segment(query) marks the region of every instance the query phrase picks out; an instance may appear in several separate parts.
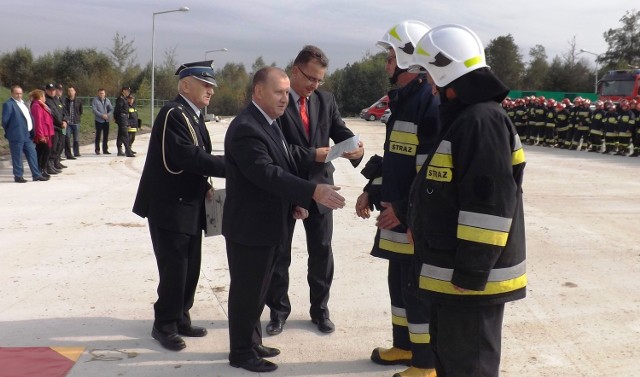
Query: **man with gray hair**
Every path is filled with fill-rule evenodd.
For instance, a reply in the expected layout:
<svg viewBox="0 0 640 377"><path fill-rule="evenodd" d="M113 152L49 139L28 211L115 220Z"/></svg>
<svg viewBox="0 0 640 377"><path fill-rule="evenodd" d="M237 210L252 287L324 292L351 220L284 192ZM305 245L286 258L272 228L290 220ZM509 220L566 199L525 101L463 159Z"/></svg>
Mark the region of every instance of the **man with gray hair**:
<svg viewBox="0 0 640 377"><path fill-rule="evenodd" d="M207 335L206 328L192 325L189 311L193 305L200 271L202 232L205 228L205 197L212 197L213 189L207 181L208 176L225 177L224 157L211 155L212 143L205 125L201 109L208 105L217 85L213 74L212 61L183 64L176 73L180 78L178 86L179 95L160 110L152 128L147 155L133 209L134 213L148 219L149 229L159 272L158 299L154 305L155 319L151 335L166 349L177 351L187 347L181 336L200 337Z"/></svg>

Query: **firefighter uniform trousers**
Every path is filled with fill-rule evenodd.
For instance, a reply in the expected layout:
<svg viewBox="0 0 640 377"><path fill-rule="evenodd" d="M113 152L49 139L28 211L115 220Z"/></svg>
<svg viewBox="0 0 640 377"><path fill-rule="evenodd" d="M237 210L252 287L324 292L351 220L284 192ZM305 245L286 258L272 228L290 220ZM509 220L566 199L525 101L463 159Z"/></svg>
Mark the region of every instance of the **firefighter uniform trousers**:
<svg viewBox="0 0 640 377"><path fill-rule="evenodd" d="M594 152L601 152L602 148L604 132L604 126L603 124L605 112L601 109L597 109L592 116L590 128L590 141L590 147L589 151Z"/></svg>
<svg viewBox="0 0 640 377"><path fill-rule="evenodd" d="M605 141L605 146L606 148L605 153L611 153L617 151L618 145L618 133L617 129L618 125L618 116L616 111L608 111L605 115L604 131Z"/></svg>
<svg viewBox="0 0 640 377"><path fill-rule="evenodd" d="M621 110L618 120L618 150L619 154L625 154L630 145L631 140L633 136L633 132L635 128L635 118L634 113L630 110Z"/></svg>
<svg viewBox="0 0 640 377"><path fill-rule="evenodd" d="M391 101L392 114L387 125L384 155L379 172L379 176L370 178L369 186L369 200L379 208L379 201L392 202L406 200L411 183L417 172L427 158L426 152L435 146L439 132L438 111L438 99L432 96L430 87L424 79L417 78L405 86L389 93ZM435 362L430 343L429 326L430 307L427 299L417 297L417 276L418 266L414 254L413 246L409 241L406 227L400 225L392 229L378 229L370 255L389 260L388 283L391 305L392 321L393 347L412 352L411 366L423 369L434 368ZM374 198L373 192L380 193L378 198ZM402 214L395 214L400 218Z"/></svg>

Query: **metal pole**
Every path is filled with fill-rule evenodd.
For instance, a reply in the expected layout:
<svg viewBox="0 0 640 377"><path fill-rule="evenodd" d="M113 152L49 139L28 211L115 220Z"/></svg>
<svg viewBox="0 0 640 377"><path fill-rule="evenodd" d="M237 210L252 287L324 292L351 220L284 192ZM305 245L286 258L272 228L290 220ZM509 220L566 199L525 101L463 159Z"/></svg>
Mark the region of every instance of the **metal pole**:
<svg viewBox="0 0 640 377"><path fill-rule="evenodd" d="M153 13L152 18L152 46L151 51L152 57L151 61L152 65L151 70L151 103L150 126L152 126L154 122L154 85L155 73L154 75L155 67L154 55L155 33L155 19L156 13Z"/></svg>
<svg viewBox="0 0 640 377"><path fill-rule="evenodd" d="M204 59L206 62L207 58L207 54L209 53L218 52L220 51L225 52L229 50L226 48L220 48L222 49L217 49L205 51L204 55ZM204 117L206 123L207 116L207 112L208 106L205 106L204 111Z"/></svg>
<svg viewBox="0 0 640 377"><path fill-rule="evenodd" d="M156 12L152 13L152 32L151 61L152 65L151 70L151 103L150 110L151 108L150 119L150 125L153 126L154 116L155 90L155 59L154 55L155 35L155 15L162 14L174 12L184 12L189 11L189 7L183 6L178 9Z"/></svg>

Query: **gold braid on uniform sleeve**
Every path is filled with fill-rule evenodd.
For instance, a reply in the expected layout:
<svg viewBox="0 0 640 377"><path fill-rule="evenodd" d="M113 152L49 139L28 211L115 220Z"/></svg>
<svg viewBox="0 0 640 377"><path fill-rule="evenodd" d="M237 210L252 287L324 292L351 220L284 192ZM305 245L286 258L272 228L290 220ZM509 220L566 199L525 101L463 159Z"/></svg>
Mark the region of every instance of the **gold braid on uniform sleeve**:
<svg viewBox="0 0 640 377"><path fill-rule="evenodd" d="M184 170L176 171L178 172L173 171L169 168L166 160L165 149L165 136L167 124L169 116L172 111L176 110L176 108L173 108L166 112L163 128L162 137L162 157L164 166L167 171L172 174L181 174ZM198 140L195 131L188 118L181 110L180 113L185 120L187 125L187 127L191 136L195 146L198 146ZM179 105L177 108L180 109Z"/></svg>

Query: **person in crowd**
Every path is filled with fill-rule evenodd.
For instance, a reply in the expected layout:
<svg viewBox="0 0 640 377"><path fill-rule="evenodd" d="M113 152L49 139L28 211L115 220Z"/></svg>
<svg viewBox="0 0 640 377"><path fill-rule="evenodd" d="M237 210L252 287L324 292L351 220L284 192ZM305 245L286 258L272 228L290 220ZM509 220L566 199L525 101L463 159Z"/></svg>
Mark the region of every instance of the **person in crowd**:
<svg viewBox="0 0 640 377"><path fill-rule="evenodd" d="M605 112L604 107L604 102L600 100L595 102L595 109L592 115L590 124L589 139L589 152L601 152L603 149L604 123Z"/></svg>
<svg viewBox="0 0 640 377"><path fill-rule="evenodd" d="M526 294L526 256L522 185L525 163L524 151L515 127L501 108L500 102L510 91L487 67L483 44L475 33L462 25L442 25L429 30L417 44L416 62L427 71L440 96L441 102L440 111L444 132L441 139L414 180L410 193L407 219L416 253L422 264L419 274L419 288L431 301L431 317L429 327L432 348L436 358L436 371L438 376L498 377L500 368L502 327L505 303L524 298Z"/></svg>
<svg viewBox="0 0 640 377"><path fill-rule="evenodd" d="M546 105L547 108L546 113L545 128L544 130L542 146L551 147L555 147L556 143L556 124L557 120L556 105L556 101L553 99L548 99Z"/></svg>
<svg viewBox="0 0 640 377"><path fill-rule="evenodd" d="M605 151L602 153L612 154L617 153L618 149L618 114L615 106L611 100L606 100L604 106L605 108L604 123Z"/></svg>
<svg viewBox="0 0 640 377"><path fill-rule="evenodd" d="M47 178L58 173L49 169L49 161L55 133L51 111L45 103L45 92L40 89L36 89L29 93L30 103L30 108L34 123L34 139L37 155L38 165L43 177Z"/></svg>
<svg viewBox="0 0 640 377"><path fill-rule="evenodd" d="M23 89L18 85L14 85L10 88L11 92L11 96L2 106L2 125L5 134L5 138L8 140L12 164L12 169L15 183L24 183L28 182L23 178L24 171L22 155L26 157L33 181L45 181L49 179L43 176L37 161L37 153L32 139L34 132L34 122L28 107L23 100Z"/></svg>
<svg viewBox="0 0 640 377"><path fill-rule="evenodd" d="M622 99L619 104L618 131L618 155L625 156L633 153L628 153L628 150L633 137L633 134L636 128L636 121L634 112L630 108L629 101L626 99Z"/></svg>
<svg viewBox="0 0 640 377"><path fill-rule="evenodd" d="M571 145L569 149L576 150L589 150L589 137L590 124L592 116L592 112L590 108L591 104L591 99L582 99L580 106L576 110L574 128L575 128L575 132L573 136Z"/></svg>
<svg viewBox="0 0 640 377"><path fill-rule="evenodd" d="M519 98L515 100L514 117L514 124L523 142L526 141L526 136L527 114L527 109L524 98Z"/></svg>
<svg viewBox="0 0 640 377"><path fill-rule="evenodd" d="M65 97L64 102L65 111L69 120L65 140L65 155L68 160L73 160L80 156L79 145L79 132L83 110L82 100L77 98L76 88L70 84L67 89L67 97Z"/></svg>
<svg viewBox="0 0 640 377"><path fill-rule="evenodd" d="M633 99L630 101L630 109L633 111L635 119L635 128L633 134L633 140L634 150L631 156L634 157L638 157L640 154L640 102L639 104L640 97L637 99Z"/></svg>
<svg viewBox="0 0 640 377"><path fill-rule="evenodd" d="M289 104L280 120L284 136L288 143L304 147L328 147L331 139L336 144L354 136L342 120L334 95L328 92L318 90L323 81L328 65L328 59L322 50L315 46L307 45L299 52L294 61L290 78ZM336 328L330 317L328 303L334 272L334 262L332 248L333 218L331 209L312 202L309 208L309 215L303 222L306 234L308 257L307 279L310 290L310 318L322 333L332 333ZM295 222L292 221L289 239L283 253L279 254L275 262L275 268L265 303L271 309L270 316L271 320L266 327L266 332L270 335L280 334L291 311L291 305L288 294L289 282L288 270L291 263L291 245ZM298 167L299 176L312 182L333 184L333 163L312 162L309 168ZM361 142L357 149L343 156L351 161L352 166L357 167L361 160L364 152Z"/></svg>
<svg viewBox="0 0 640 377"><path fill-rule="evenodd" d="M556 126L557 146L562 149L566 148L565 147L565 142L570 126L570 111L567 107L571 106L571 102L568 98L564 98L564 99L556 104Z"/></svg>
<svg viewBox="0 0 640 377"><path fill-rule="evenodd" d="M68 167L61 163L61 159L64 148L64 143L67 125L68 123L65 115L64 106L59 94L62 94L62 85L49 83L45 87L45 103L50 109L53 120L55 134L52 140L52 145L48 172L50 175L52 171L59 173L65 168Z"/></svg>
<svg viewBox="0 0 640 377"><path fill-rule="evenodd" d="M129 126L129 107L127 98L130 94L131 90L127 85L121 88L120 96L116 100L116 104L113 113L114 121L116 122L118 129L116 144L117 148L117 156L135 157L134 156L130 149L129 136L128 132Z"/></svg>
<svg viewBox="0 0 640 377"><path fill-rule="evenodd" d="M109 121L110 117L113 112L113 107L110 101L106 96L106 91L101 87L97 92L97 96L93 98L91 105L95 120L95 154L100 155L100 144L102 147L102 154L111 154L108 149Z"/></svg>
<svg viewBox="0 0 640 377"><path fill-rule="evenodd" d="M409 369L393 375L397 377L435 377L435 362L428 335L430 311L429 301L417 296L417 266L414 250L408 239L407 228L399 219L405 216L405 207L411 183L427 157L430 149L436 145L440 131L438 112L439 99L433 96L431 86L427 81L424 73L413 73L408 70L413 61L413 54L418 41L430 28L421 21L407 20L391 27L376 44L387 52L386 72L390 82L395 88L388 92L391 115L387 123L383 159L373 155L362 172L369 181L356 203L356 213L359 217L368 218L373 207L381 211L376 224L377 230L371 255L388 260L388 271L387 278L391 310L392 348L377 347L372 351L371 360L380 365L408 365Z"/></svg>
<svg viewBox="0 0 640 377"><path fill-rule="evenodd" d="M277 349L263 345L260 318L278 254L283 252L289 238L291 220L306 218L312 201L331 209L343 208L345 202L334 185L312 182L298 177L298 164L324 161L329 148L316 148L304 149L286 143L277 120L285 111L288 103L290 82L286 72L276 67L265 67L255 72L252 83L252 102L235 117L227 130L224 143L226 176L226 197L222 222L222 233L225 238L230 278L228 309L230 346L229 361L231 366L255 372L269 372L277 369L277 364L265 359L276 356L281 352Z"/></svg>
<svg viewBox="0 0 640 377"><path fill-rule="evenodd" d="M128 116L128 128L129 144L131 152L135 155L136 153L132 148L137 132L141 127L141 121L138 116L137 107L135 102L135 98L131 93L127 98L129 115Z"/></svg>
<svg viewBox="0 0 640 377"><path fill-rule="evenodd" d="M154 321L151 334L165 349L177 351L185 348L186 344L182 337L203 337L208 333L206 328L193 325L190 314L193 304L200 273L202 233L205 228L205 197L213 198L212 186L207 182L207 177L225 177L224 156L212 156L212 143L204 122L202 109L208 105L217 85L211 61L182 64L175 74L179 76L178 97L162 107L155 120L150 137L148 151L133 208L134 213L148 220L148 226L159 273L158 298L154 305Z"/></svg>

